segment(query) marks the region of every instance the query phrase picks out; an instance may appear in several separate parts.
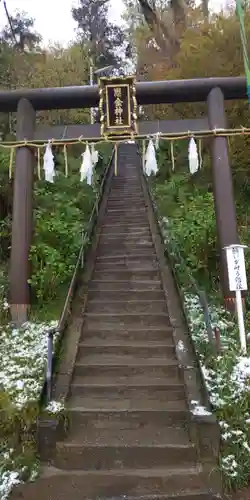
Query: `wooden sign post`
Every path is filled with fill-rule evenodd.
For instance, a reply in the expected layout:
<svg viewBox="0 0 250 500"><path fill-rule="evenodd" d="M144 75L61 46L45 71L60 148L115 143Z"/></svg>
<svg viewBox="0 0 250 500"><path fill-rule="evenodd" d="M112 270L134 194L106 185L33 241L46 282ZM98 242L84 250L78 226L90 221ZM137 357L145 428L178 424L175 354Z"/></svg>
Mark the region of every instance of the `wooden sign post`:
<svg viewBox="0 0 250 500"><path fill-rule="evenodd" d="M240 339L241 347L244 354L246 354L247 350L246 338L244 320L244 316L242 304L242 299L241 292L247 289L247 281L245 264L244 251L245 245L230 245L226 247L225 246L227 263L229 284L230 291L235 291L236 299L236 304L238 320Z"/></svg>

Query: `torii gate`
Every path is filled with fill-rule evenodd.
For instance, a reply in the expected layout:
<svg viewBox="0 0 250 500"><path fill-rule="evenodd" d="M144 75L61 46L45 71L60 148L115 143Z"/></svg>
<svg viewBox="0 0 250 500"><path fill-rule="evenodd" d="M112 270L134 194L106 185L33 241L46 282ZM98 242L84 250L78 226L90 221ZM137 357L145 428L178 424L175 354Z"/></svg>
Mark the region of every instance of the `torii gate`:
<svg viewBox="0 0 250 500"><path fill-rule="evenodd" d="M153 134L157 131L192 132L203 130L227 129L224 100L241 99L246 99L246 83L244 77L231 77L227 78L210 78L187 80L144 82L136 83L136 98L139 105L207 101L208 116L201 119L188 120L138 123L140 132L146 135ZM10 300L12 317L13 321L23 322L27 319L30 302L30 294L28 282L31 273L29 261L29 252L32 239L33 220L32 197L33 189L34 149L24 146L17 149L14 188L10 277ZM17 112L17 129L16 136L18 141L32 140L36 138L47 139L55 136L55 127L53 132L43 129L36 129L36 111L43 110L98 107L99 102L99 87L96 85L58 88L30 89L24 89L0 92L0 112ZM221 276L221 286L223 295L226 302L232 300L233 294L229 289L225 251L222 249L227 245L239 243L231 170L226 136L214 134L211 141L214 202L218 237L220 248ZM100 135L100 124L85 126L68 126L66 132L68 138L73 136L96 137Z"/></svg>

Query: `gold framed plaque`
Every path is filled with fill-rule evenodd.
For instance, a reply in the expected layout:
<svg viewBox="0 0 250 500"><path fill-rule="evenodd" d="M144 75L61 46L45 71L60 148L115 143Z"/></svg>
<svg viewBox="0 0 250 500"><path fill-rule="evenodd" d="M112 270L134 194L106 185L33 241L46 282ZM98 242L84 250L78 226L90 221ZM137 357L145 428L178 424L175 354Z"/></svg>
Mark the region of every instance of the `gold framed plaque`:
<svg viewBox="0 0 250 500"><path fill-rule="evenodd" d="M124 136L137 134L137 108L136 93L135 78L130 76L126 77L122 77L108 78L104 77L100 78L99 83L100 100L99 103L101 130L101 135L104 136L117 135Z"/></svg>

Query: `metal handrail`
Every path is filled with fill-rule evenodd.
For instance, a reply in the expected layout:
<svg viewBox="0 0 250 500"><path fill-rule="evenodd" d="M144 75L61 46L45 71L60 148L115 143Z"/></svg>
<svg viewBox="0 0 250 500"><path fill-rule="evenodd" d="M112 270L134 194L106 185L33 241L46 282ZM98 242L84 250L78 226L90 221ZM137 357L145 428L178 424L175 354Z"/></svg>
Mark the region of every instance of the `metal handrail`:
<svg viewBox="0 0 250 500"><path fill-rule="evenodd" d="M109 161L103 174L102 181L87 225L87 230L83 232L82 242L72 277L66 297L61 315L57 326L46 331L47 335L47 365L45 385L46 387L46 399L47 403L51 400L52 390L53 364L53 342L55 334L62 334L66 324L66 320L69 312L70 304L72 299L77 277L80 267L83 267L84 263L84 253L87 239L91 236L94 227L94 223L99 212L100 202L102 198L105 183L109 170L111 166L114 154L114 149Z"/></svg>
<svg viewBox="0 0 250 500"><path fill-rule="evenodd" d="M188 269L188 267L184 259L176 245L175 246L178 253L178 258L181 262L190 282L199 298L200 304L203 310L204 320L209 341L211 348L213 352L217 353L218 349L217 340L215 336L210 315L208 302L206 294L204 290L200 290L198 286L196 281ZM157 222L163 218L159 214L158 210L150 184L147 179L143 168L142 169L142 174L145 180L149 195L152 201L153 208L155 212L157 217ZM185 307L184 295L182 289L180 285L179 279L175 270L174 260L170 252L166 249L170 261L173 274L174 274L175 280L178 286L179 292L182 297L183 305ZM158 223L158 225L163 243L164 243L164 236L162 230L161 224Z"/></svg>
<svg viewBox="0 0 250 500"><path fill-rule="evenodd" d="M216 343L213 330L212 323L209 310L209 306L206 294L204 290L200 290L196 281L190 272L186 263L176 243L175 245L174 243L175 251L178 255L178 261L181 262L183 268L194 290L198 297L203 311L204 319L209 340L212 349L214 350L216 347ZM171 261L173 268L174 260L170 252L168 252L168 256ZM179 280L175 271L176 278L179 283ZM173 248L173 238L171 243ZM164 237L163 233L161 237ZM180 290L182 293L181 287ZM170 238L168 241L172 239Z"/></svg>
<svg viewBox="0 0 250 500"><path fill-rule="evenodd" d="M197 352L195 344L192 335L190 335L190 342L199 371L202 383L203 395L208 406L211 406L210 398L204 376L199 356ZM182 308L186 323L188 324L188 317L186 311L185 303L183 295L183 291L176 273L173 259L168 250L164 245L165 250L168 256L168 257L173 275L177 288L179 295L182 300ZM141 168L142 174L149 196L151 200L153 209L155 213L157 225L159 229L160 235L162 239L163 244L165 244L162 229L159 223L159 216L157 207L152 194L148 180L146 176L141 163ZM203 308L205 324L209 323L209 328L212 328L211 317L210 319L209 308L205 293L205 291L203 297L205 297L206 303L206 314L208 311L208 316L206 317L204 309ZM218 349L216 343L213 342L212 347L213 351L217 353ZM193 277L192 278L192 282L196 284L197 289L200 291ZM198 296L202 300L199 292Z"/></svg>

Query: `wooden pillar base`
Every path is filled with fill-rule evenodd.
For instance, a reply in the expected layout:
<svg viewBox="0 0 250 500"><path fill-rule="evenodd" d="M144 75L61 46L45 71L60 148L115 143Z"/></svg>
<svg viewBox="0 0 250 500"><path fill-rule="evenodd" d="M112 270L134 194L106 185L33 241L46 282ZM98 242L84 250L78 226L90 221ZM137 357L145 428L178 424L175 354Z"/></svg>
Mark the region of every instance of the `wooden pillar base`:
<svg viewBox="0 0 250 500"><path fill-rule="evenodd" d="M13 325L18 328L28 321L29 305L27 304L13 304L10 306L11 318Z"/></svg>

